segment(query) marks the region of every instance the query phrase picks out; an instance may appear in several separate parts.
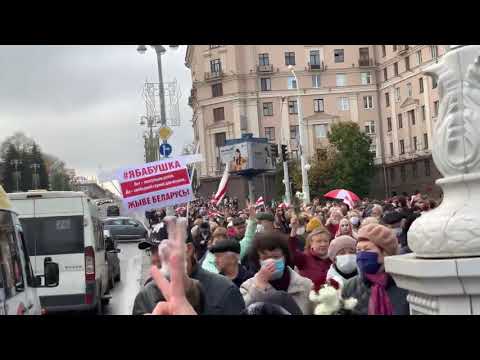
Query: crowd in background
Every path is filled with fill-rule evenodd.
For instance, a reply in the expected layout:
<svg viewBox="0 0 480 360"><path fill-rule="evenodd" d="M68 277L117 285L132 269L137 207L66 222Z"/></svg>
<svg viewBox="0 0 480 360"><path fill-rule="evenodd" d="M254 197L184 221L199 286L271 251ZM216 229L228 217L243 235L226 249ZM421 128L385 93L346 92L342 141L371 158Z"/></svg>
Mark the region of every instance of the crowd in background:
<svg viewBox="0 0 480 360"><path fill-rule="evenodd" d="M322 200L315 198L311 204L291 206L282 203L276 206L257 206L247 201L247 208L240 208L238 199L225 197L221 203L215 204L207 199L199 198L187 206L175 208L176 218L187 218L186 251L186 297L197 314L314 314L314 305L311 292L317 292L327 283L341 290L342 297L357 299L356 307L348 314L373 315L405 315L409 313L406 291L397 287L392 277L385 272L384 257L412 252L408 246L408 232L413 222L425 212L435 208L437 203L416 191L411 197L405 194L381 201L365 199L357 202L351 207L340 200ZM145 214L153 230L150 238L139 246L151 252L153 266L162 270L164 275L169 277L167 247L162 245L168 237L167 229L173 222L163 209ZM135 299L134 314L145 314L154 313L157 304L165 300L157 281L152 281L153 275Z"/></svg>

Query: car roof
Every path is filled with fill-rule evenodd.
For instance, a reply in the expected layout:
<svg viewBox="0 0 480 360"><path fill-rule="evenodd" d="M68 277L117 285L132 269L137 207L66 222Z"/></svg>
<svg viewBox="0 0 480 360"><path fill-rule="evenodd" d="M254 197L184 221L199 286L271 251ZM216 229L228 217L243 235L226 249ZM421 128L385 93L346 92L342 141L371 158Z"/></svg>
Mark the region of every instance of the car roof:
<svg viewBox="0 0 480 360"><path fill-rule="evenodd" d="M122 220L126 219L133 220L137 220L135 219L130 217L126 217L118 216L116 217L109 217L104 219L103 221L113 220L118 219Z"/></svg>
<svg viewBox="0 0 480 360"><path fill-rule="evenodd" d="M8 196L11 200L20 200L30 198L35 198L39 197L44 198L89 198L86 194L82 192L72 191L56 191L36 190L38 191L20 192L9 193Z"/></svg>

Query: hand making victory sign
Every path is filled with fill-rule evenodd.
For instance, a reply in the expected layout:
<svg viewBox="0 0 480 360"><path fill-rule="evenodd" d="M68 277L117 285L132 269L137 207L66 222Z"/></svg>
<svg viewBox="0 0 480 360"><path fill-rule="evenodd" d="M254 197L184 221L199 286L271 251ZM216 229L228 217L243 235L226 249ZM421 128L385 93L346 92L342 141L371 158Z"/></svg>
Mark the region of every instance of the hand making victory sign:
<svg viewBox="0 0 480 360"><path fill-rule="evenodd" d="M158 303L152 313L152 315L197 315L191 304L187 300L185 290L189 280L187 276L185 263L186 259L186 247L185 243L187 235L187 219L183 218L178 218L175 222L174 219L167 219L167 228L168 232L167 249L165 253L168 259L171 280L169 282L156 266L151 267L151 274L157 286L161 291L166 300Z"/></svg>

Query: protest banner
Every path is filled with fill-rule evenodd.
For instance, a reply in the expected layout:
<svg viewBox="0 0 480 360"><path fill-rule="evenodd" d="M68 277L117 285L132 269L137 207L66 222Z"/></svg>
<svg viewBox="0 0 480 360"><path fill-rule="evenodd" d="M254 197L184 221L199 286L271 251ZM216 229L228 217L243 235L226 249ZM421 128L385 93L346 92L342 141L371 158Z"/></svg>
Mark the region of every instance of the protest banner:
<svg viewBox="0 0 480 360"><path fill-rule="evenodd" d="M164 207L187 203L194 198L190 179L187 168L190 158L181 155L181 157L173 158L126 168L120 169L116 171L115 178L119 182L121 191L123 198L123 206L126 212L131 212L144 211L154 209L164 208Z"/></svg>

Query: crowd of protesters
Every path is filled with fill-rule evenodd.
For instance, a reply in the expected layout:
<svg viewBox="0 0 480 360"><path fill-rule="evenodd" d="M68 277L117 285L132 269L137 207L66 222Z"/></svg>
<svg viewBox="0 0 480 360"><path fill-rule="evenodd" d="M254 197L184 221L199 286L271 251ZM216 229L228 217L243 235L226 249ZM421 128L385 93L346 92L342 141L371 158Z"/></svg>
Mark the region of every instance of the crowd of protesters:
<svg viewBox="0 0 480 360"><path fill-rule="evenodd" d="M175 208L175 216L166 216L165 210L149 212L146 216L153 230L149 239L139 244L139 248L150 250L152 262L152 275L135 299L133 314L297 314L312 315L315 309L310 295L312 291L318 292L325 284L335 283L343 298L356 298L357 304L348 314L369 315L408 315L407 291L397 287L392 277L385 272L384 257L412 252L408 246L408 231L413 222L423 213L436 207L436 203L417 191L411 197L405 194L382 201L364 199L355 203L352 207L341 201L315 198L311 204L293 207L283 204L273 207L256 205L247 201L247 208L240 208L238 199L225 197L221 203L215 205L207 199L199 198L187 206Z"/></svg>

